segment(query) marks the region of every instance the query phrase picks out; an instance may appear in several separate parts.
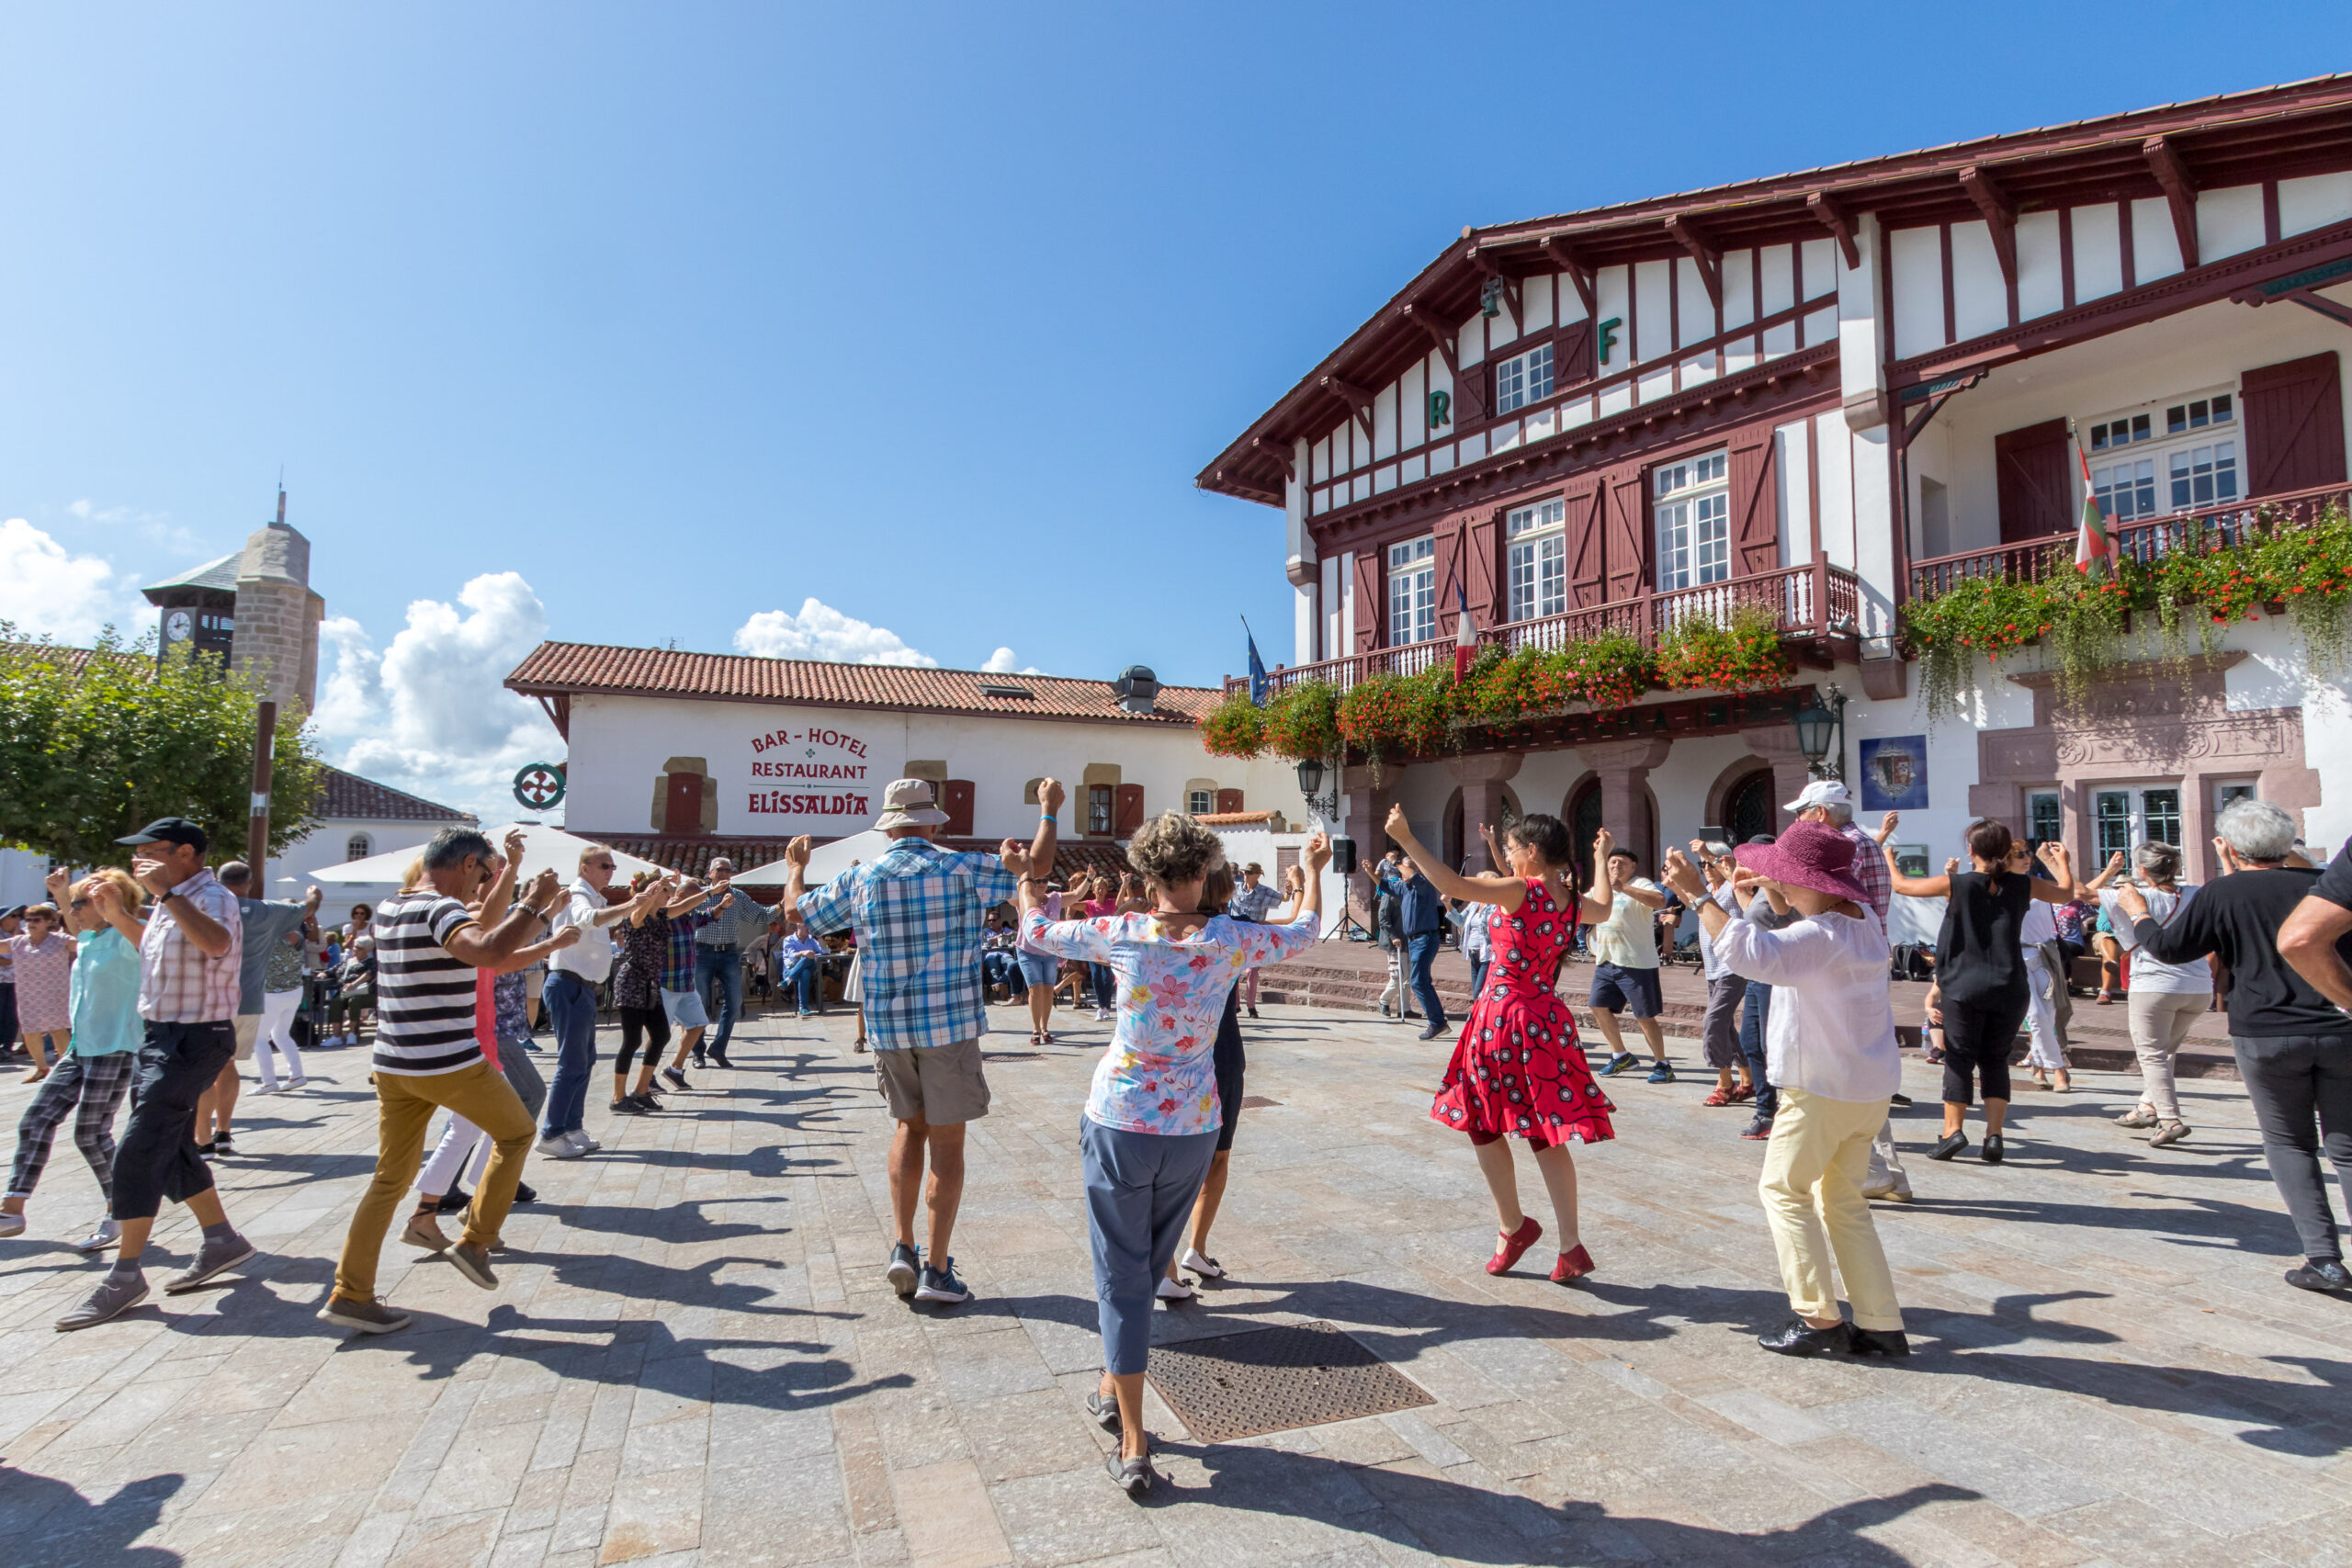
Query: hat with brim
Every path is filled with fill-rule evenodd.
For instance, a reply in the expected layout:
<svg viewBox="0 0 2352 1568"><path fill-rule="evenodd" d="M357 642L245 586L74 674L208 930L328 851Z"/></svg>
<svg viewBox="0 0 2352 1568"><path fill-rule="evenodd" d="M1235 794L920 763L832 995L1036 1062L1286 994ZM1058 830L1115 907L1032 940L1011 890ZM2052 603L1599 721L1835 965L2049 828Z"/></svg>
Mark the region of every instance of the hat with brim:
<svg viewBox="0 0 2352 1568"><path fill-rule="evenodd" d="M1844 834L1821 823L1800 819L1769 844L1741 844L1735 852L1737 864L1786 886L1800 886L1858 902L1867 902L1867 893L1850 871L1857 845Z"/></svg>
<svg viewBox="0 0 2352 1568"><path fill-rule="evenodd" d="M875 830L944 824L948 821L947 813L936 807L932 782L922 779L899 779L887 787L884 796L884 811L874 825Z"/></svg>

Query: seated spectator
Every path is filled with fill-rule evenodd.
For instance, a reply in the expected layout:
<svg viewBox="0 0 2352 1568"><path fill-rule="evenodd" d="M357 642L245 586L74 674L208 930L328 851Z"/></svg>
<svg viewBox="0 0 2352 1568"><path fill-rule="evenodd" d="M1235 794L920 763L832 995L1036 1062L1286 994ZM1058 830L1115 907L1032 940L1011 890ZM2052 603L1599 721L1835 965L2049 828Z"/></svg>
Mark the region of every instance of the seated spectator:
<svg viewBox="0 0 2352 1568"><path fill-rule="evenodd" d="M778 968L778 991L792 990L797 994L797 1016L805 1018L822 1011L818 985L820 963L826 952L825 946L810 936L797 911L791 911L786 916L783 936L776 942L775 956Z"/></svg>

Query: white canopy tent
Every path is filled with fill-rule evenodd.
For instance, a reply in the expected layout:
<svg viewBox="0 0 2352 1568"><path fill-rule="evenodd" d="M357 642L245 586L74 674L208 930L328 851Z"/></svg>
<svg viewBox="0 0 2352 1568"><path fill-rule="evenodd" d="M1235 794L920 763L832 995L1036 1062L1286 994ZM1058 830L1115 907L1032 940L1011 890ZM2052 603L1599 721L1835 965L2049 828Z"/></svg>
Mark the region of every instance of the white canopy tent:
<svg viewBox="0 0 2352 1568"><path fill-rule="evenodd" d="M815 847L804 879L811 888L828 882L855 863L875 861L895 841L879 829L870 829ZM748 871L741 872L732 879L736 885L747 886L785 886L790 870L786 861L778 860Z"/></svg>
<svg viewBox="0 0 2352 1568"><path fill-rule="evenodd" d="M332 893L349 896L356 901L374 901L396 893L409 865L422 852L413 847L321 869L306 880L321 884ZM594 842L540 824L503 824L481 829L495 849L502 846L510 829L524 834L525 851L517 880L525 882L551 866L566 885L576 878L581 852ZM637 872L662 870L652 863L614 850L615 883L623 886Z"/></svg>

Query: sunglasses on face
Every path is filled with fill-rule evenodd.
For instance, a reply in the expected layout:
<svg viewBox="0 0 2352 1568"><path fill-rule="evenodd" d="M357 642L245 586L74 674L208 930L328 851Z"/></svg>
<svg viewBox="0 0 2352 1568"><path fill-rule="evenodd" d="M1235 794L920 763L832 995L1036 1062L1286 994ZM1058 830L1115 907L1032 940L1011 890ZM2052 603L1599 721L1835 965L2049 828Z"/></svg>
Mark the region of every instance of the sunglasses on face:
<svg viewBox="0 0 2352 1568"><path fill-rule="evenodd" d="M593 867L610 870L616 869L616 862L608 859L601 861L590 863Z"/></svg>
<svg viewBox="0 0 2352 1568"><path fill-rule="evenodd" d="M75 910L79 910L88 906L89 900L85 897L77 897L70 901L69 908Z"/></svg>

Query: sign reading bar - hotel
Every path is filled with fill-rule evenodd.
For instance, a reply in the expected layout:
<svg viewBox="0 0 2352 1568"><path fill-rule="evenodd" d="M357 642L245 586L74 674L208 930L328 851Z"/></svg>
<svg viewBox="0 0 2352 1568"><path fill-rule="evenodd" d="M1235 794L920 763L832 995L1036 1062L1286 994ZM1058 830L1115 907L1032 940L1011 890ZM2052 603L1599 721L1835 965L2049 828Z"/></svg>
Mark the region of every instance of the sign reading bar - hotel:
<svg viewBox="0 0 2352 1568"><path fill-rule="evenodd" d="M753 784L748 797L748 810L755 817L865 818L873 815L867 741L846 731L812 723L805 728L785 727L752 737L750 770ZM762 781L777 781L773 787Z"/></svg>

